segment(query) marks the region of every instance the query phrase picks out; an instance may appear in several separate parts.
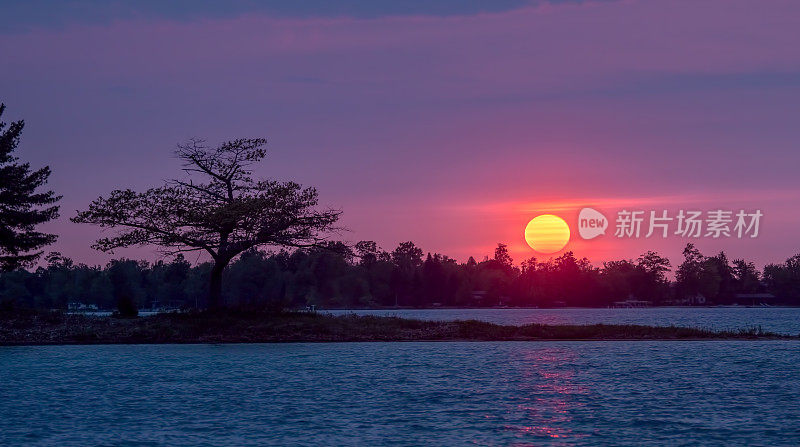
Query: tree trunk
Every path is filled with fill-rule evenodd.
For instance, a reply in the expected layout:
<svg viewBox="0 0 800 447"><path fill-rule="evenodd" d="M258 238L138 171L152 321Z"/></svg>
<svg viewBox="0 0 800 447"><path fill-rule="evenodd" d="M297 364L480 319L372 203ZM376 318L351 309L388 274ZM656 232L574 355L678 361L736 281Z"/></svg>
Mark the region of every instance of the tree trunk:
<svg viewBox="0 0 800 447"><path fill-rule="evenodd" d="M222 276L226 263L221 261L216 261L211 271L210 276L208 308L215 309L222 307L221 297L222 283Z"/></svg>

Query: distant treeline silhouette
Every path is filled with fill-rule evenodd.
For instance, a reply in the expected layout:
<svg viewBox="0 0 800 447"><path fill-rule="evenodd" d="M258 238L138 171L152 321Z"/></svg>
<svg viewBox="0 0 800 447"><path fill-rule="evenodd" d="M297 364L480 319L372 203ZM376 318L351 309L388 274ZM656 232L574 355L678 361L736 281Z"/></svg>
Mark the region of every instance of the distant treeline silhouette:
<svg viewBox="0 0 800 447"><path fill-rule="evenodd" d="M530 258L514 266L505 245L499 243L493 258L477 262L472 258L463 264L441 254L426 254L412 242L404 242L390 252L381 250L375 242L363 241L352 247L339 242L331 242L325 247L272 252L249 250L232 262L224 272L226 285L221 296L226 306L295 308L313 305L326 308L464 306L571 306L761 304L800 305L800 255L758 271L753 263L742 260L729 261L724 253L705 257L691 244L686 245L683 261L674 272L674 280L668 280L670 262L654 252L647 252L637 259L606 262L599 267L569 252L545 261ZM47 266L32 271L20 270L0 274L0 294L6 306L66 309L69 303L78 303L101 309L110 309L132 301L139 309L168 306L179 308L206 307L208 279L213 263L202 263L193 267L180 254L170 262L160 261L153 263L123 259L111 261L105 268L77 264L56 253L47 256Z"/></svg>
<svg viewBox="0 0 800 447"><path fill-rule="evenodd" d="M44 188L50 173L49 167L34 169L15 155L25 123L20 120L0 125L0 306L42 308L94 307L118 309L121 315L135 316L137 307L215 308L229 306L286 308L314 305L325 307L424 306L630 306L684 304L777 304L800 305L800 255L758 271L752 263L741 260L729 261L724 253L706 257L689 243L684 251L684 259L672 275L670 261L651 251L634 260L607 261L599 268L569 252L543 262L531 257L515 267L505 245L499 244L492 259L460 263L442 254L426 254L412 242L404 242L390 252L380 249L375 242L363 241L352 246L330 240L342 211L318 207L318 190L289 181L255 178L252 171L267 155L265 138L239 138L213 146L195 138L177 146L175 154L182 164L182 176L139 192L129 189L116 189L94 200L70 220L113 230L96 240L92 247L107 252L130 246L158 247L174 257L172 261L151 263L123 259L113 261L103 268L77 264L55 252L48 255L46 266L29 271L58 235L39 232L36 227L58 216L60 196ZM182 253L204 253L210 261L192 267ZM0 102L0 118L6 107ZM271 247L279 252L259 251Z"/></svg>

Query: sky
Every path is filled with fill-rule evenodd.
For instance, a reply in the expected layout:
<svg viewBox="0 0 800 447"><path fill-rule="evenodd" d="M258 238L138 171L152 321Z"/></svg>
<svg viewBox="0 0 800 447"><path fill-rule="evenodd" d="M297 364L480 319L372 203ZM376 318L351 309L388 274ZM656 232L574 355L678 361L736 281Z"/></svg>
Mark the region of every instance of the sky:
<svg viewBox="0 0 800 447"><path fill-rule="evenodd" d="M515 260L550 257L533 251L523 239L526 223L541 213L564 217L573 233L565 249L596 262L633 257L654 249L678 262L685 242L693 242L708 255L723 249L733 258L746 258L757 263L780 262L800 251L800 149L800 2L792 0L444 1L170 2L5 0L0 7L0 100L8 106L3 120L25 119L26 125L18 155L35 166L48 165L54 170L48 185L63 195L61 219L43 226L61 237L51 249L88 264L105 264L111 257L159 258L154 247L118 250L111 256L90 249L101 230L67 220L97 197L118 188L145 190L180 174L172 152L177 144L194 136L216 143L239 137L266 137L270 154L255 174L318 187L322 204L343 210L344 241L374 240L387 250L409 239L428 252L440 252L461 260L491 255L498 242L507 243ZM762 211L758 238L614 237L615 214L621 210L667 211L674 216L680 209ZM612 222L606 235L582 241L576 229L578 211L585 206L599 210Z"/></svg>

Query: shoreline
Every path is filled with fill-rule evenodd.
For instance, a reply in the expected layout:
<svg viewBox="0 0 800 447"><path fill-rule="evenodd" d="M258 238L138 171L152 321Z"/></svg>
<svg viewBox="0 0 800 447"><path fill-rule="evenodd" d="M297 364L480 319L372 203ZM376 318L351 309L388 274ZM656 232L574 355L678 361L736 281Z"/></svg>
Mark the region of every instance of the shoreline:
<svg viewBox="0 0 800 447"><path fill-rule="evenodd" d="M759 341L769 342L790 341L800 341L799 337L789 336L784 337L760 336L761 337L706 338L603 338L523 339L425 339L403 340L380 340L302 341L289 340L285 341L225 341L215 342L185 341L135 342L120 341L77 342L0 342L0 347L53 346L133 346L160 345L267 345L290 344L336 344L359 343L487 343L507 342L511 343L520 342L524 343L595 342L688 342L708 341L713 342L729 342L733 341L745 343Z"/></svg>
<svg viewBox="0 0 800 447"><path fill-rule="evenodd" d="M669 309L765 309L799 309L800 306L786 305L753 306L749 305L706 305L704 306L659 306L637 307L506 307L410 307L376 307L354 308L318 308L312 311L320 314L335 313L344 314L348 312L357 313L363 312L420 311L452 311L456 310L471 311L485 311L528 310L547 311L570 310L638 310ZM113 315L113 310L106 309L92 310L74 310L48 309L53 312L64 312L71 315L82 315L96 317L104 317ZM141 317L176 312L181 312L181 310L164 310L143 308L138 311ZM304 308L287 309L287 312L310 312Z"/></svg>
<svg viewBox="0 0 800 447"><path fill-rule="evenodd" d="M687 309L740 308L761 308L765 309L774 308L778 309L783 308L800 308L800 306L790 305L698 305L692 306L670 305L665 305L661 306L625 307L616 307L602 306L598 307L580 306L546 307L513 307L509 306L505 307L463 307L457 306L449 307L445 306L429 307L377 307L355 308L320 308L316 309L317 312L336 311L352 311L399 310L403 311L410 310L568 310L585 309L589 310L606 309L622 310L633 309Z"/></svg>
<svg viewBox="0 0 800 447"><path fill-rule="evenodd" d="M800 336L766 332L758 328L721 331L676 326L613 325L605 324L575 325L555 325L533 324L517 326L503 325L474 320L442 321L417 320L390 316L358 315L353 314L335 315L320 313L275 313L224 310L199 312L158 314L127 319L69 314L61 312L31 312L0 316L0 346L119 344L198 344L375 342L556 341L657 341L740 340L800 340Z"/></svg>

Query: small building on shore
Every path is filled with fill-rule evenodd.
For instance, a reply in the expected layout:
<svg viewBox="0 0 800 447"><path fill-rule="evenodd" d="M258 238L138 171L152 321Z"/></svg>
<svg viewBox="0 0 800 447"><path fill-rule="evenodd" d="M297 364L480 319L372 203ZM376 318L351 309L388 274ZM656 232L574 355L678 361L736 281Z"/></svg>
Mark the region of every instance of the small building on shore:
<svg viewBox="0 0 800 447"><path fill-rule="evenodd" d="M471 303L473 306L480 307L486 305L487 291L483 290L473 290L471 293Z"/></svg>

